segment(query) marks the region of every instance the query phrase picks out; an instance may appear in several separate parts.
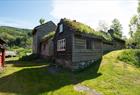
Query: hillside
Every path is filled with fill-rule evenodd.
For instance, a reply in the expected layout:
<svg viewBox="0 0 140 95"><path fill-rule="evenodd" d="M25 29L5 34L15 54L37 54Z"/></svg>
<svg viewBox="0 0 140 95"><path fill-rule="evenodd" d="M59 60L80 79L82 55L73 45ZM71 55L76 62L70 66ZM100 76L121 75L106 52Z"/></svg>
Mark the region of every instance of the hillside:
<svg viewBox="0 0 140 95"><path fill-rule="evenodd" d="M7 42L8 48L19 47L28 48L32 47L31 46L32 41L31 43L32 39L31 41L32 36L31 38L31 31L33 30L28 29L24 29L12 27L6 26L0 26L0 38L1 38Z"/></svg>
<svg viewBox="0 0 140 95"><path fill-rule="evenodd" d="M34 95L64 95L65 92L65 95L95 95L88 91L83 91L79 92L73 89L77 85L82 85L92 89L92 91L99 93L102 95L140 95L140 76L139 78L140 73L140 69L135 66L126 63L118 60L118 56L123 52L127 50L120 50L118 51L114 51L107 54L103 56L102 60L99 61L83 71L79 72L72 72L65 70L59 70L55 72L50 72L49 64L49 62L44 61L30 62L10 61L6 63L9 63L3 73L0 74L0 95L29 95L27 94Z"/></svg>

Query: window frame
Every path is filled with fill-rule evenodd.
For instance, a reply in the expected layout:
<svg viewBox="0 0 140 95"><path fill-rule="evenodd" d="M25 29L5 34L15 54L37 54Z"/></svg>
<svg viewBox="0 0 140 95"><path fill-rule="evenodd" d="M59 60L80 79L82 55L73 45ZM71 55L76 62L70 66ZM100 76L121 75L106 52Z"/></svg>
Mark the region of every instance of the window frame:
<svg viewBox="0 0 140 95"><path fill-rule="evenodd" d="M66 49L66 39L65 38L63 39L57 40L57 51L65 51Z"/></svg>

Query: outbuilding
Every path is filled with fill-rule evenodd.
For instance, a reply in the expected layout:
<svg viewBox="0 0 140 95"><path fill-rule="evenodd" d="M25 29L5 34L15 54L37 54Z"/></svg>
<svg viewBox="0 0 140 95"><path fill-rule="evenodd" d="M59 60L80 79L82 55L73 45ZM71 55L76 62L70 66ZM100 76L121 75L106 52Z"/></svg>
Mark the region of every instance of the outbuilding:
<svg viewBox="0 0 140 95"><path fill-rule="evenodd" d="M4 67L5 54L5 41L1 39L0 40L0 67Z"/></svg>

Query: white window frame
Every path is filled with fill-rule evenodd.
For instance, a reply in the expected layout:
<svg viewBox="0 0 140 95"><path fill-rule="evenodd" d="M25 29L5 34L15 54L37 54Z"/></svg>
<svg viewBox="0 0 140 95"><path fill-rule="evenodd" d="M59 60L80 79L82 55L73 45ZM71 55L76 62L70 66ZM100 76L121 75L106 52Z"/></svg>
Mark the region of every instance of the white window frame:
<svg viewBox="0 0 140 95"><path fill-rule="evenodd" d="M57 40L57 51L65 51L66 49L66 40L64 39L59 39L61 40Z"/></svg>
<svg viewBox="0 0 140 95"><path fill-rule="evenodd" d="M59 33L63 32L63 24L60 24L59 29Z"/></svg>

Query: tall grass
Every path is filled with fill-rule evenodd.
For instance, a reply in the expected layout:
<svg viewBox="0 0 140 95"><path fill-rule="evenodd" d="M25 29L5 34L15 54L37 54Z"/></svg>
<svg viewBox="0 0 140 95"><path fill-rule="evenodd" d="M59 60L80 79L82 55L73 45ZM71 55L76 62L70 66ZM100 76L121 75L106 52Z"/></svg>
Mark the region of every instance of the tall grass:
<svg viewBox="0 0 140 95"><path fill-rule="evenodd" d="M134 66L140 67L140 49L130 49L128 50L124 50L120 55L119 57L118 55L118 59L121 61L125 62L129 64L136 65Z"/></svg>

